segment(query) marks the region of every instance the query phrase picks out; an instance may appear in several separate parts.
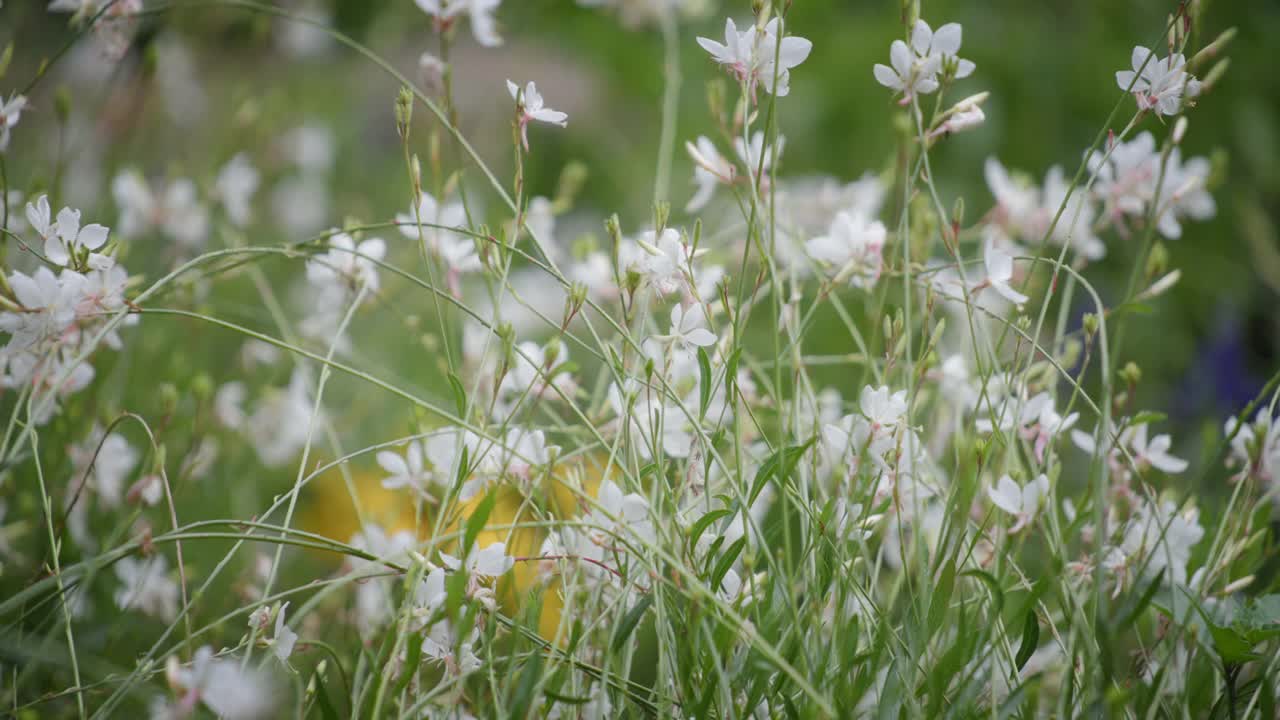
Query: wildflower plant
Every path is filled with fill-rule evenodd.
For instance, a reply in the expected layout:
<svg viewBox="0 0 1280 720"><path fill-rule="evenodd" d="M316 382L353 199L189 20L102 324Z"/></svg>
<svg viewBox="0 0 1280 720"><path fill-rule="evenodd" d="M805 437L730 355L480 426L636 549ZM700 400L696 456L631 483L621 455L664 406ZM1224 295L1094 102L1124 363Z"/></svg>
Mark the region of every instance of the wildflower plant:
<svg viewBox="0 0 1280 720"><path fill-rule="evenodd" d="M528 62L501 85L482 70L487 54L525 40L502 0L404 0L421 54L414 71L302 10L248 2L52 1L94 63L124 64L161 17L214 10L315 33L281 46L353 53L398 87L373 112L398 161L386 182L338 183L361 170L338 157L336 133L305 117L265 134L257 98L226 118L245 132L215 157L153 164L127 150L82 148L44 168L33 138L71 128L68 100L43 88L61 53L21 80L0 60L0 264L0 411L0 529L3 702L21 717L715 717L1274 716L1280 653L1275 511L1280 498L1279 374L1228 418L1213 417L1208 452L1143 400L1131 325L1155 322L1184 269L1170 267L1164 242L1209 243L1198 224L1217 214L1215 161L1187 150L1198 107L1212 104L1231 30L1203 46L1201 3L1182 3L1135 46L1127 67L1093 81L1114 105L1089 146L1030 176L982 154L944 152L971 141L987 121L983 50L920 2L903 2L899 37L883 37L889 59L846 74L879 93L897 145L868 148L841 180L792 173L799 120L822 50L803 36L805 2L581 1L579 12L658 39L664 89L655 117L656 163L622 171L640 185L645 211L592 206L591 166L547 167L589 114L571 82ZM695 53L711 74L707 114L683 107L680 64ZM972 158L987 187L951 189L942 159ZM470 91L489 98L505 142L484 147ZM199 90L179 54L154 61L180 93ZM98 182L74 205L64 163ZM1217 476L1230 492L1200 496L1201 481Z"/></svg>

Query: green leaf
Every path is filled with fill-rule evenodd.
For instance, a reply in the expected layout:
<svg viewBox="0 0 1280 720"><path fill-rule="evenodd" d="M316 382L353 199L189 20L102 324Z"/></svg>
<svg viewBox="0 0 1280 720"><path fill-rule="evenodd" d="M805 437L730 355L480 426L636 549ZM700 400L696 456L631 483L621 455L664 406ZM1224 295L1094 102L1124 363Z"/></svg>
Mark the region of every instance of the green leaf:
<svg viewBox="0 0 1280 720"><path fill-rule="evenodd" d="M1154 424L1162 422L1167 419L1167 415L1163 413L1151 411L1140 411L1133 416L1129 424L1132 427L1145 424Z"/></svg>
<svg viewBox="0 0 1280 720"><path fill-rule="evenodd" d="M467 397L465 389L462 383L455 373L450 372L447 376L453 391L455 403L459 418L466 418L467 414Z"/></svg>
<svg viewBox="0 0 1280 720"><path fill-rule="evenodd" d="M704 348L698 347L697 354L700 372L700 383L699 387L700 397L700 409L699 418L705 417L710 401L712 385L712 372L709 358Z"/></svg>
<svg viewBox="0 0 1280 720"><path fill-rule="evenodd" d="M526 663L512 701L511 718L524 718L533 715L530 711L536 689L542 674L542 664L545 656L540 652L533 652Z"/></svg>
<svg viewBox="0 0 1280 720"><path fill-rule="evenodd" d="M747 506L752 505L769 480L776 477L779 483L791 476L795 466L799 460L808 449L816 441L816 437L799 446L792 446L780 449L774 452L759 469L753 482L751 491L747 498Z"/></svg>
<svg viewBox="0 0 1280 720"><path fill-rule="evenodd" d="M629 610L618 625L611 643L612 651L616 653L620 651L641 620L648 609L653 603L653 596L651 592L641 597L639 601Z"/></svg>
<svg viewBox="0 0 1280 720"><path fill-rule="evenodd" d="M734 512L728 509L721 508L707 513L700 517L689 529L688 538L691 547L696 547L697 543L701 536L710 525L716 521L730 515Z"/></svg>
<svg viewBox="0 0 1280 720"><path fill-rule="evenodd" d="M1253 644L1249 642L1245 635L1233 628L1208 623L1215 649L1224 665L1238 665L1262 657L1252 651Z"/></svg>
<svg viewBox="0 0 1280 720"><path fill-rule="evenodd" d="M322 673L317 672L313 675L316 685L316 703L319 707L321 715L324 720L336 720L340 717L332 704L325 686Z"/></svg>
<svg viewBox="0 0 1280 720"><path fill-rule="evenodd" d="M742 551L745 546L747 538L744 536L735 541L719 558L709 579L713 591L718 591L725 576Z"/></svg>
<svg viewBox="0 0 1280 720"><path fill-rule="evenodd" d="M464 544L465 551L469 552L473 546L478 535L484 527L496 503L497 497L497 492L488 492L467 520Z"/></svg>
<svg viewBox="0 0 1280 720"><path fill-rule="evenodd" d="M1140 615L1151 602L1154 596L1161 586L1166 570L1163 567L1130 611L1126 613L1124 617L1117 626L1122 628L1130 626Z"/></svg>
<svg viewBox="0 0 1280 720"><path fill-rule="evenodd" d="M1039 622L1034 607L1028 607L1020 646L1015 659L1016 666L1020 671L1038 647L1039 637Z"/></svg>
<svg viewBox="0 0 1280 720"><path fill-rule="evenodd" d="M583 705L591 701L594 698L588 697L570 696L561 694L550 690L544 690L543 694L547 697L559 703L574 706Z"/></svg>
<svg viewBox="0 0 1280 720"><path fill-rule="evenodd" d="M928 632L931 637L941 624L950 605L950 599L954 590L955 570L955 562L947 562L940 576L930 599L927 621Z"/></svg>
<svg viewBox="0 0 1280 720"><path fill-rule="evenodd" d="M997 615L1002 612L1004 605L1004 593L999 583L994 576L985 571L974 569L970 569L959 573L963 577L973 577L979 580L986 585L991 594L994 607L994 614Z"/></svg>
<svg viewBox="0 0 1280 720"><path fill-rule="evenodd" d="M422 657L421 650L424 638L421 633L413 633L408 636L406 652L406 660L399 677L391 692L391 697L397 697L407 686L416 673Z"/></svg>

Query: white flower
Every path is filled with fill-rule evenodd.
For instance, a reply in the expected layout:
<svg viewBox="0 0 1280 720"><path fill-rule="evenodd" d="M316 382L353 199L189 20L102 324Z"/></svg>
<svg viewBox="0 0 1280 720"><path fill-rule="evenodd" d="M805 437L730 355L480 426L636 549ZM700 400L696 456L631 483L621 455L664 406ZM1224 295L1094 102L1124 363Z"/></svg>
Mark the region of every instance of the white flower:
<svg viewBox="0 0 1280 720"><path fill-rule="evenodd" d="M348 283L356 287L365 286L371 291L376 291L379 287L378 261L382 260L386 252L385 242L378 238L371 238L357 244L348 233L337 233L329 238L330 250L307 263L306 272L308 281L320 287L337 283Z"/></svg>
<svg viewBox="0 0 1280 720"><path fill-rule="evenodd" d="M1203 538L1204 532L1198 521L1198 514L1194 508L1178 514L1174 503L1167 501L1160 504L1145 503L1136 511L1124 529L1123 540L1119 548L1124 555L1131 559L1126 565L1137 567L1142 564L1137 559L1146 558L1146 575L1153 577L1163 569L1168 571L1167 581L1177 585L1185 585L1188 577L1187 570L1192 548Z"/></svg>
<svg viewBox="0 0 1280 720"><path fill-rule="evenodd" d="M493 581L510 571L516 559L506 553L506 545L502 541L487 545L482 549L473 546L464 561L444 553L440 555L445 567L455 571L464 569L467 577L467 595L470 599L478 602L492 609L495 604ZM425 589L428 601L438 601L438 588L429 587Z"/></svg>
<svg viewBox="0 0 1280 720"><path fill-rule="evenodd" d="M1012 178L1004 166L993 156L984 161L984 176L989 187L996 200L997 206L994 212L996 222L1016 236L1025 234L1040 206L1040 199L1038 190L1033 184ZM1040 242L1038 236L1035 241Z"/></svg>
<svg viewBox="0 0 1280 720"><path fill-rule="evenodd" d="M1168 453L1172 445L1171 435L1165 434L1156 435L1148 441L1148 429L1146 423L1134 427L1125 433L1124 439L1132 450L1136 462L1141 466L1146 465L1157 469L1168 474L1179 474L1186 470L1189 464L1186 460L1174 456Z"/></svg>
<svg viewBox="0 0 1280 720"><path fill-rule="evenodd" d="M461 639L449 621L441 620L432 626L422 644L422 651L427 657L443 663L448 671L455 676L463 676L478 670L482 665L481 660L475 655L470 638L474 635L474 629Z"/></svg>
<svg viewBox="0 0 1280 720"><path fill-rule="evenodd" d="M440 257L448 269L450 287L457 294L460 274L481 271L483 267L474 242L471 237L461 232L456 232L445 228L465 228L467 224L466 208L458 201L439 202L430 193L422 192L416 209L411 208L409 212L397 214L395 219L403 235L416 241L420 238L426 243L428 250Z"/></svg>
<svg viewBox="0 0 1280 720"><path fill-rule="evenodd" d="M0 99L0 152L7 150L10 142L11 130L16 126L27 103L27 99L21 95L13 95L7 102Z"/></svg>
<svg viewBox="0 0 1280 720"><path fill-rule="evenodd" d="M215 191L231 222L238 227L245 227L251 219L251 200L260 183L260 175L250 162L246 153L238 153L221 169L215 182Z"/></svg>
<svg viewBox="0 0 1280 720"><path fill-rule="evenodd" d="M1243 475L1257 477L1272 488L1273 493L1280 489L1276 482L1280 477L1280 423L1272 419L1269 408L1264 408L1259 410L1252 423L1245 422L1237 431L1236 426L1238 422L1236 417L1228 418L1224 426L1224 436L1231 438L1230 465L1243 467Z"/></svg>
<svg viewBox="0 0 1280 720"><path fill-rule="evenodd" d="M366 551L379 560L373 561L357 559L350 562L354 574L361 576L386 571L382 561L387 561L404 563L408 561L408 552L416 543L413 533L402 531L389 535L379 526L369 523L351 538L350 545ZM391 589L393 579L386 577L365 577L356 584L354 616L362 635L366 636L383 624L394 612Z"/></svg>
<svg viewBox="0 0 1280 720"><path fill-rule="evenodd" d="M537 90L534 81L529 81L522 91L515 83L508 79L507 86L512 98L516 101L519 118L518 122L523 146L527 153L529 146L527 136L527 126L532 121L537 121L567 127L567 113L546 108L542 97Z"/></svg>
<svg viewBox="0 0 1280 720"><path fill-rule="evenodd" d="M962 29L960 24L956 23L943 24L935 33L924 20L920 19L915 24L911 38L912 49L921 59L932 60L936 58L939 69L944 72L954 65L954 78L961 79L969 76L975 68L974 62L957 57L962 39Z"/></svg>
<svg viewBox="0 0 1280 720"><path fill-rule="evenodd" d="M506 545L502 542L494 542L481 549L473 548L464 561L449 555L442 553L442 559L446 567L453 570L464 569L470 575L485 579L490 579L502 576L514 566L514 558L506 554Z"/></svg>
<svg viewBox="0 0 1280 720"><path fill-rule="evenodd" d="M778 18L771 19L760 33L754 23L745 31L739 32L732 18L726 19L724 44L699 36L697 41L717 63L725 66L733 77L747 85L749 93L754 97L757 84L763 85L766 91L777 96L786 96L789 92L789 70L803 63L813 49L810 40L794 36L782 37L779 45L780 23Z"/></svg>
<svg viewBox="0 0 1280 720"><path fill-rule="evenodd" d="M732 184L736 174L735 166L720 154L713 142L705 136L699 136L694 143L686 143L686 149L694 163L694 181L698 189L686 206L686 212L696 212L707 206L718 184Z"/></svg>
<svg viewBox="0 0 1280 720"><path fill-rule="evenodd" d="M404 457L392 451L381 451L376 454L376 460L379 466L390 475L381 481L383 488L394 489L407 487L419 490L424 489L431 474L424 467L424 460L421 443L415 441L409 441Z"/></svg>
<svg viewBox="0 0 1280 720"><path fill-rule="evenodd" d="M1115 215L1126 214L1137 216L1145 216L1145 208L1152 198L1160 156L1152 133L1144 131L1128 142L1118 142L1111 144L1108 153L1100 152L1089 153L1087 158L1089 170L1095 175L1094 194L1103 199L1109 214Z"/></svg>
<svg viewBox="0 0 1280 720"><path fill-rule="evenodd" d="M171 180L165 184L162 192L155 193L137 171L129 171L116 176L112 182L112 194L120 210L119 231L123 237L132 238L157 230L189 249L197 249L203 245L209 230L208 211L198 200L195 185L191 180L183 178Z"/></svg>
<svg viewBox="0 0 1280 720"><path fill-rule="evenodd" d="M860 408L863 414L872 425L873 432L880 428L893 428L906 419L907 409L906 391L902 390L891 393L887 385L875 389L868 385L862 389L860 396Z"/></svg>
<svg viewBox="0 0 1280 720"><path fill-rule="evenodd" d="M17 351L58 338L74 323L85 277L68 269L55 276L47 267L41 266L30 276L16 271L9 276L8 281L16 299L25 312L0 312L0 330L13 336L4 348L9 351Z"/></svg>
<svg viewBox="0 0 1280 720"><path fill-rule="evenodd" d="M627 271L637 273L660 294L665 295L687 286L686 272L692 273L693 249L685 243L679 232L671 228L665 228L661 234L656 237L654 231L645 231L637 242L640 249L624 265Z"/></svg>
<svg viewBox="0 0 1280 720"><path fill-rule="evenodd" d="M650 517L648 501L638 493L624 493L613 481L607 480L600 485L597 494L597 506L592 508L584 520L589 527L586 534L598 548L610 548L617 545L617 536L632 537L651 542L654 536L654 529Z"/></svg>
<svg viewBox="0 0 1280 720"><path fill-rule="evenodd" d="M1156 58L1152 50L1136 45L1131 55L1132 70L1117 71L1116 76L1117 85L1123 90L1132 90L1140 110L1151 110L1158 114L1169 116L1178 114L1182 109L1184 97L1195 98L1201 90L1200 81L1185 71L1186 60L1182 54L1174 54L1162 60Z"/></svg>
<svg viewBox="0 0 1280 720"><path fill-rule="evenodd" d="M197 703L203 703L215 716L228 720L259 720L273 716L278 693L263 672L242 666L242 662L236 659L215 657L211 647L205 645L197 651L189 668L180 667L175 656L170 658L166 672L172 687L184 691L184 696L175 708L169 708L162 703L153 709L153 716L158 709L161 717L187 717Z"/></svg>
<svg viewBox="0 0 1280 720"><path fill-rule="evenodd" d="M305 377L299 369L294 371L288 389L269 388L264 393L263 398L244 424L242 430L253 446L263 464L268 467L278 467L289 461L306 442L310 428L313 405Z"/></svg>
<svg viewBox="0 0 1280 720"><path fill-rule="evenodd" d="M177 615L179 598L179 589L176 583L168 577L167 561L163 554L140 560L132 557L125 557L115 564L114 570L123 586L115 592L115 602L121 610L137 609L168 622L173 621Z"/></svg>
<svg viewBox="0 0 1280 720"><path fill-rule="evenodd" d="M323 175L330 171L335 161L336 153L336 139L332 130L322 125L307 124L291 129L280 138L281 149L291 162L306 174L312 176Z"/></svg>
<svg viewBox="0 0 1280 720"><path fill-rule="evenodd" d="M493 16L502 0L415 0L418 7L434 18L438 32L445 30L463 13L468 13L473 36L477 43L485 47L495 47L502 44L502 39L497 32L495 20Z"/></svg>
<svg viewBox="0 0 1280 720"><path fill-rule="evenodd" d="M1135 465L1139 471L1152 467L1168 474L1177 474L1183 472L1189 466L1187 461L1169 454L1168 451L1172 445L1172 438L1166 434L1160 434L1149 440L1147 423L1127 426L1119 435L1116 445L1126 447L1133 460L1132 466L1120 447L1109 447L1107 459L1112 472L1124 481L1128 480ZM1089 454L1096 454L1098 450L1093 435L1078 431L1072 431L1071 436L1075 445ZM1112 435L1116 431L1112 425L1107 435ZM1104 436L1104 441L1110 440Z"/></svg>
<svg viewBox="0 0 1280 720"><path fill-rule="evenodd" d="M939 84L936 76L941 66L941 55L933 55L918 59L903 40L895 40L891 45L890 55L891 67L880 64L873 65L873 74L879 83L889 88L904 94L904 100L909 100L914 94L929 94L938 89Z"/></svg>
<svg viewBox="0 0 1280 720"><path fill-rule="evenodd" d="M514 360L498 387L494 413L499 418L507 416L515 409L515 404L530 396L534 398L541 397L548 388L554 388L559 391L556 395L571 396L575 386L572 375L564 371L550 378L553 372L569 360L568 349L563 343L551 349L532 342L522 342L517 345Z"/></svg>
<svg viewBox="0 0 1280 720"><path fill-rule="evenodd" d="M1061 207L1062 211L1049 238L1058 244L1070 246L1080 256L1088 260L1099 260L1106 255L1106 247L1094 230L1095 209L1089 196L1078 188L1068 197L1069 185L1060 166L1056 165L1050 168L1045 178L1042 197L1042 205L1038 218L1038 226L1033 230L1039 235L1043 235ZM1040 238L1026 238L1030 241L1038 241Z"/></svg>
<svg viewBox="0 0 1280 720"><path fill-rule="evenodd" d="M1020 306L1028 300L1027 296L1015 290L1009 285L1013 277L1013 264L1012 257L999 248L992 240L988 238L984 254L984 262L987 274L987 281L991 288L1015 305Z"/></svg>
<svg viewBox="0 0 1280 720"><path fill-rule="evenodd" d="M745 165L748 175L754 177L758 170L760 174L760 181L763 182L771 169L776 155L779 159L785 147L785 136L778 135L775 143L769 147L765 147L765 136L763 131L757 131L751 135L749 144L741 137L734 137L734 147L737 157Z"/></svg>
<svg viewBox="0 0 1280 720"><path fill-rule="evenodd" d="M985 120L985 115L981 109L981 104L989 94L985 92L964 99L952 107L944 116L944 121L929 135L933 137L957 133L982 124Z"/></svg>
<svg viewBox="0 0 1280 720"><path fill-rule="evenodd" d="M89 251L97 250L105 244L109 233L108 228L98 224L91 224L80 227L80 211L64 207L58 214L55 226L57 231L46 237L44 249L46 257L52 262L61 266L67 266L82 248ZM28 205L28 217L47 211L47 205L32 212L32 208ZM41 200L46 200L42 195Z"/></svg>
<svg viewBox="0 0 1280 720"><path fill-rule="evenodd" d="M130 445L123 435L113 432L103 437L103 429L96 423L86 438L80 443L67 448L73 467L72 483L78 483L87 474L88 485L107 508L120 505L125 482L136 466L140 458L139 452Z"/></svg>
<svg viewBox="0 0 1280 720"><path fill-rule="evenodd" d="M671 329L668 337L678 346L682 347L688 345L700 347L709 347L715 344L717 340L716 336L705 327L705 320L699 306L692 307L687 311L679 302L672 307L670 318L671 322Z"/></svg>
<svg viewBox="0 0 1280 720"><path fill-rule="evenodd" d="M1030 399L1022 407L1018 425L1024 429L1020 432L1025 439L1034 440L1034 450L1037 461L1043 462L1045 449L1058 435L1072 428L1078 419L1078 413L1071 413L1065 417L1057 413L1053 397L1047 392L1041 392Z"/></svg>
<svg viewBox="0 0 1280 720"><path fill-rule="evenodd" d="M1216 215L1216 203L1206 188L1211 169L1209 161L1202 157L1196 157L1182 163L1179 148L1174 148L1169 154L1157 203L1158 223L1157 228L1165 238L1178 239L1182 232L1180 218L1187 217L1198 220L1206 220Z"/></svg>
<svg viewBox="0 0 1280 720"><path fill-rule="evenodd" d="M285 602L281 607L276 616L272 646L272 650L280 661L286 663L293 651L298 638L297 634L288 627L285 619L289 602Z"/></svg>
<svg viewBox="0 0 1280 720"><path fill-rule="evenodd" d="M1021 487L1007 474L1001 477L995 486L987 488L987 494L995 505L1015 517L1015 524L1007 531L1012 534L1029 525L1035 518L1049 491L1049 481L1046 475L1040 474L1032 481Z"/></svg>
<svg viewBox="0 0 1280 720"><path fill-rule="evenodd" d="M46 240L56 232L56 226L53 222L47 195L42 195L33 203L28 202L25 209L25 215L28 223L33 230Z"/></svg>
<svg viewBox="0 0 1280 720"><path fill-rule="evenodd" d="M873 221L859 213L840 211L835 216L826 235L813 238L804 243L810 257L834 267L837 279L847 277L850 285L865 289L873 287L879 278L882 268L882 253L886 237L886 229L880 221Z"/></svg>
<svg viewBox="0 0 1280 720"><path fill-rule="evenodd" d="M239 429L245 422L247 417L244 411L243 406L247 391L243 383L239 381L231 381L220 386L214 395L214 408L215 416L224 427L231 429Z"/></svg>

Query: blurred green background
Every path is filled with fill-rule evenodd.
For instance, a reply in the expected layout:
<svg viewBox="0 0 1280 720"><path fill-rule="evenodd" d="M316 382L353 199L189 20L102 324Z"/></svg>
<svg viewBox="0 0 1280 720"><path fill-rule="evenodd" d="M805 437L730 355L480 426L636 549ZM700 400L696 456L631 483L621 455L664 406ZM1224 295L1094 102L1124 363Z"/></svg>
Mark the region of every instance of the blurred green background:
<svg viewBox="0 0 1280 720"><path fill-rule="evenodd" d="M381 220L407 205L405 171L391 111L397 83L347 48L290 32L283 22L236 9L188 8L149 17L125 64L97 63L97 83L74 77L89 60L64 61L33 95L34 108L11 153L10 176L16 186L48 182L49 142L25 143L52 119L52 94L65 86L85 142L96 146L103 172L127 163L153 174L182 174L208 184L218 165L241 148L258 157L284 129L316 120L332 128L338 142L327 225L352 217ZM1228 175L1214 193L1220 210L1213 222L1194 224L1183 239L1167 243L1173 266L1185 270L1181 284L1159 307L1160 314L1132 324L1131 358L1145 370L1142 400L1186 423L1206 414L1220 416L1247 401L1277 364L1280 259L1276 231L1280 194L1280 78L1273 72L1280 5L1270 2L1225 3L1200 2L1202 44L1232 25L1239 28L1226 78L1191 113L1185 154L1226 152ZM461 122L500 177L511 175L505 78L537 80L550 105L570 113L568 132L537 132L529 172L531 193L550 195L566 162L582 160L592 172L569 227L599 234L599 219L616 210L632 230L648 219L663 92L661 35L652 27L624 28L614 13L580 7L568 0L506 1L498 14L507 44L497 49L477 48L462 28L455 56ZM991 91L985 126L940 145L934 160L944 197L964 197L972 220L992 202L981 176L982 161L990 154L1038 179L1054 163L1074 169L1119 96L1112 74L1125 67L1133 44L1153 45L1175 3L1154 1L1057 3L1000 1L923 3L923 16L935 26L952 21L964 24L964 53L979 69L956 93ZM793 76L792 93L781 106L781 125L788 139L783 169L785 176L829 175L849 180L887 166L893 144L891 99L870 74L901 30L900 3L798 0L791 11L792 31L814 41L813 55ZM367 44L412 78L419 52L437 49L426 17L408 0L337 0L281 6L312 14ZM720 74L694 40L696 35L721 36L724 16L749 16L748 1L713 3L678 27L682 77L677 142L712 132L706 107L706 81ZM34 0L0 9L0 40L17 44L6 86L19 85L68 38L64 16L47 14ZM1089 271L1113 300L1134 249L1111 235L1108 261ZM679 208L692 192L690 163L678 146L672 178L672 204ZM254 228L254 243L284 240L261 223ZM104 192L84 203L111 216L110 197ZM1166 130L1148 118L1142 126L1162 137ZM424 132L415 150L426 155ZM315 45L301 55L284 50Z"/></svg>

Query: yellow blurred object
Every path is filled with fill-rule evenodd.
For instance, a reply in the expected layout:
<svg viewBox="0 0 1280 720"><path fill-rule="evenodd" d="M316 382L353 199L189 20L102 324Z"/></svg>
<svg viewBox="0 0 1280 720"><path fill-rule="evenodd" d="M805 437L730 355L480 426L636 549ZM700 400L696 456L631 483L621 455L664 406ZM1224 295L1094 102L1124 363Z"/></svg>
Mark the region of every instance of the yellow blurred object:
<svg viewBox="0 0 1280 720"><path fill-rule="evenodd" d="M545 527L511 527L553 518L567 519L579 515L583 495L595 498L603 477L607 456L600 455L556 465L544 480L544 510L514 486L507 484L496 485L467 502L457 505L453 518L442 529L444 535L461 533L470 517L490 493L497 494L485 528L477 536L476 547L480 549L496 542L505 542L507 555L518 558L536 558L547 532ZM353 469L351 483L366 521L379 525L389 534L400 531L415 532L424 540L432 528L434 506L424 505L421 518L417 518L411 495L403 490L388 490L381 486L382 473ZM317 478L310 486L299 522L300 528L347 543L361 528L348 486L341 472L335 469ZM515 616L524 600L541 585L539 561L527 559L516 562L509 580L500 583L498 597L504 612ZM541 597L542 606L539 619L539 633L549 641L557 636L563 602L553 580ZM457 541L441 545L440 550L454 554L458 552Z"/></svg>

